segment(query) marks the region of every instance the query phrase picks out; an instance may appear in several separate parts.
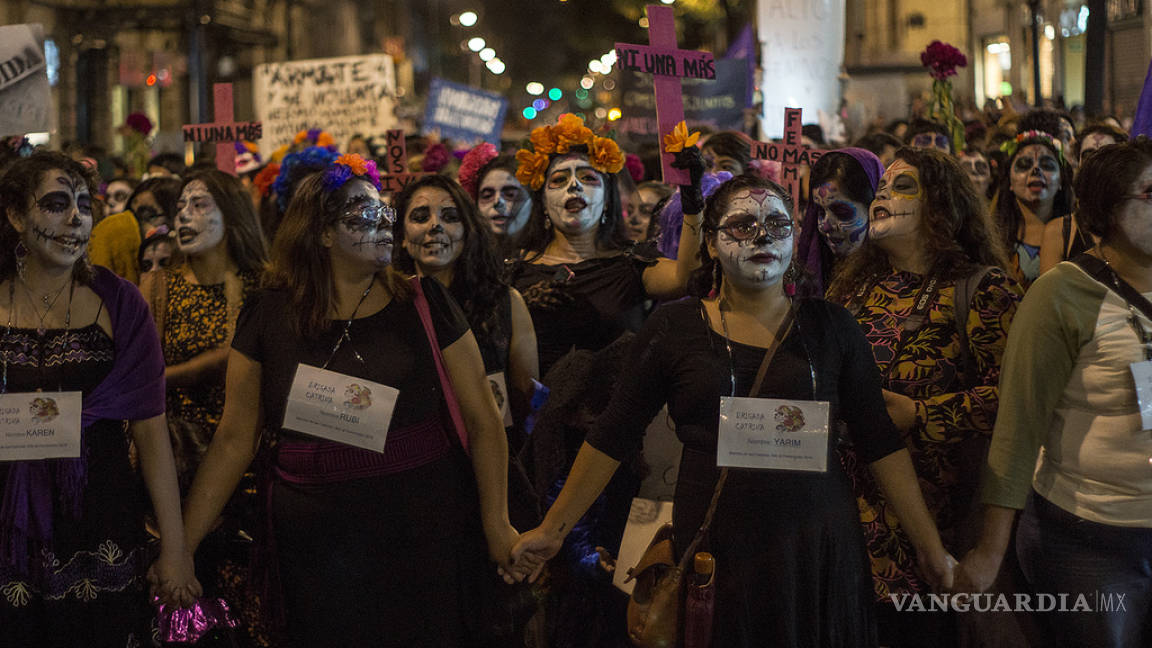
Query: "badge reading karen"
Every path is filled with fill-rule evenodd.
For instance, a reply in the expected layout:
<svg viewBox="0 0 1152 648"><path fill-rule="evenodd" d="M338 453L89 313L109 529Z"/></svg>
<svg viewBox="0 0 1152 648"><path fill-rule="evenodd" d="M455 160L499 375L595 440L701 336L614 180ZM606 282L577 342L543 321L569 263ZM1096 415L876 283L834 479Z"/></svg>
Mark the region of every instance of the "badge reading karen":
<svg viewBox="0 0 1152 648"><path fill-rule="evenodd" d="M34 460L58 458L79 458L81 449L81 427L82 393L78 391L64 392L39 392L11 393L0 396L0 461Z"/></svg>
<svg viewBox="0 0 1152 648"><path fill-rule="evenodd" d="M826 472L829 434L829 403L822 401L797 401L734 397L721 397L717 465L726 467Z"/></svg>
<svg viewBox="0 0 1152 648"><path fill-rule="evenodd" d="M399 391L392 387L363 379L302 364L298 366L290 391L282 427L329 440L379 452L383 452L388 429Z"/></svg>

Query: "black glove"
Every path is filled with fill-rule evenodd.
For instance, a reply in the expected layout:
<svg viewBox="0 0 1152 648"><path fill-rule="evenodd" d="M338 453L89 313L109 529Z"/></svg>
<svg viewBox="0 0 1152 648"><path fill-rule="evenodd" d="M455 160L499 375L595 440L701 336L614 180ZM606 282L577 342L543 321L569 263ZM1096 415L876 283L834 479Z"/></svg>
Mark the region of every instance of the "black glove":
<svg viewBox="0 0 1152 648"><path fill-rule="evenodd" d="M700 149L693 145L673 154L674 159L671 165L675 168L689 171L691 185L680 185L682 213L697 215L702 213L704 208L704 197L702 193L702 179L705 169L705 164Z"/></svg>

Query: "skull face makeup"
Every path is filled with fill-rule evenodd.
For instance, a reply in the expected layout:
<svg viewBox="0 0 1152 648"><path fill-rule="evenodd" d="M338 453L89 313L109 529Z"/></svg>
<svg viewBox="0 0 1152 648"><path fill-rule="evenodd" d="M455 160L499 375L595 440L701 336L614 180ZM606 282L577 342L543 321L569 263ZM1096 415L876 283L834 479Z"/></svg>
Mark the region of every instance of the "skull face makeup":
<svg viewBox="0 0 1152 648"><path fill-rule="evenodd" d="M603 176L588 163L587 156L580 154L573 154L554 160L548 172L544 193L546 213L553 226L566 235L579 235L595 230L605 209L606 194Z"/></svg>
<svg viewBox="0 0 1152 648"><path fill-rule="evenodd" d="M792 219L783 200L777 195L765 189L744 189L733 194L713 236L708 241L709 253L718 260L726 280L746 289L762 289L779 283L792 260L794 243Z"/></svg>
<svg viewBox="0 0 1152 648"><path fill-rule="evenodd" d="M462 214L450 194L441 188L430 186L416 190L409 202L404 219L404 248L424 273L444 268L454 264L463 249L465 238L465 227Z"/></svg>
<svg viewBox="0 0 1152 648"><path fill-rule="evenodd" d="M870 213L869 236L874 241L916 233L921 223L924 198L924 191L917 169L902 159L897 159L886 171L880 180Z"/></svg>
<svg viewBox="0 0 1152 648"><path fill-rule="evenodd" d="M961 152L959 159L960 163L966 174L972 182L981 196L986 196L989 185L991 181L991 173L990 166L984 156L978 153L971 153Z"/></svg>
<svg viewBox="0 0 1152 648"><path fill-rule="evenodd" d="M1079 155L1080 162L1084 160L1086 155L1102 147L1116 143L1115 139L1111 134L1104 132L1094 132L1084 137L1083 141L1080 142Z"/></svg>
<svg viewBox="0 0 1152 648"><path fill-rule="evenodd" d="M1054 200L1061 183L1059 160L1049 147L1039 144L1032 144L1021 148L1011 163L1010 176L1010 186L1017 199L1026 204L1034 204Z"/></svg>
<svg viewBox="0 0 1152 648"><path fill-rule="evenodd" d="M512 236L520 232L526 224L531 212L531 200L528 192L511 173L503 169L497 168L486 174L479 187L477 203L481 216L488 221L494 234L498 236Z"/></svg>
<svg viewBox="0 0 1152 648"><path fill-rule="evenodd" d="M646 239L653 215L653 211L660 199L659 194L651 189L647 188L641 188L633 192L629 198L629 204L625 221L629 238L636 242L642 242Z"/></svg>
<svg viewBox="0 0 1152 648"><path fill-rule="evenodd" d="M34 193L34 202L22 217L10 217L13 227L20 233L22 242L31 254L36 254L45 265L57 267L71 267L81 258L87 249L92 226L92 198L88 188L82 179L70 176L60 169L53 169L44 173Z"/></svg>
<svg viewBox="0 0 1152 648"><path fill-rule="evenodd" d="M842 193L837 180L830 180L813 190L813 200L821 209L818 221L819 232L824 236L836 256L845 256L858 248L868 234L868 206L849 199Z"/></svg>
<svg viewBox="0 0 1152 648"><path fill-rule="evenodd" d="M142 252L141 257L140 269L142 273L148 272L161 269L168 267L173 253L172 244L166 240L161 240L151 244Z"/></svg>
<svg viewBox="0 0 1152 648"><path fill-rule="evenodd" d="M203 181L195 180L185 186L178 201L176 222L179 248L186 255L193 256L210 251L224 241L224 229L223 215Z"/></svg>
<svg viewBox="0 0 1152 648"><path fill-rule="evenodd" d="M370 182L354 177L338 190L335 197L338 210L335 220L327 229L322 243L329 248L334 262L340 261L360 265L369 265L377 269L385 267L391 262L393 241L392 226L395 221L395 210L381 202L379 193Z"/></svg>
<svg viewBox="0 0 1152 648"><path fill-rule="evenodd" d="M127 207L127 203L132 192L132 188L127 182L120 180L114 180L108 183L105 193L105 198L107 206L107 211L108 215L122 213Z"/></svg>
<svg viewBox="0 0 1152 648"><path fill-rule="evenodd" d="M1114 239L1126 239L1126 244L1148 258L1152 258L1152 202L1144 199L1132 197L1121 202L1116 211ZM1152 192L1152 165L1148 165L1129 188L1129 194L1142 194Z"/></svg>

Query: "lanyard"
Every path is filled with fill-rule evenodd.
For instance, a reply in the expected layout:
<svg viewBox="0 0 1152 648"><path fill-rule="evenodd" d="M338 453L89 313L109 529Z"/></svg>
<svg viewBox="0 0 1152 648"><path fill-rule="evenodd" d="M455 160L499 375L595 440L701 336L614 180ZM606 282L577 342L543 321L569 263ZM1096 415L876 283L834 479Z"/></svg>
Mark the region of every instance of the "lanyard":
<svg viewBox="0 0 1152 648"><path fill-rule="evenodd" d="M886 381L890 379L899 358L912 334L921 328L931 308L935 304L940 291L939 286L940 280L939 275L934 273L928 277L915 296L913 303L913 310L905 318L899 331L897 343L893 350L892 358L885 372ZM868 295L880 282L880 278L876 279L865 284L865 287L856 293L848 309L855 318L862 309Z"/></svg>
<svg viewBox="0 0 1152 648"><path fill-rule="evenodd" d="M328 358L322 366L321 369L327 369L334 357L345 341L351 342L350 333L350 327L359 309L366 299L376 281L374 276L372 281L364 291L359 301L347 321L341 334L337 339ZM364 364L364 360L354 348L353 353L356 359L362 364Z"/></svg>
<svg viewBox="0 0 1152 648"><path fill-rule="evenodd" d="M736 393L736 381L733 351L726 319L727 303L722 300L718 305L726 349L729 362L730 378L730 396L735 397ZM795 317L794 305L790 302L788 311L777 330L776 339L769 348L769 353L774 352L778 346L782 344L794 325L799 330L799 318ZM804 345L805 352L809 367L813 398L815 398L816 390L816 373L808 349L801 336L801 341ZM766 365L762 365L753 385L753 392L758 392L763 379L763 375ZM706 309L702 301L700 304L701 314L707 329L711 330ZM749 396L754 398L758 394L750 392Z"/></svg>
<svg viewBox="0 0 1152 648"><path fill-rule="evenodd" d="M1121 286L1121 280L1105 257L1104 262L1108 270L1114 290L1125 302L1129 310L1128 322L1136 334L1143 347L1145 360L1152 360L1152 332L1147 331L1142 324L1133 301L1135 300L1132 293L1143 302L1142 307L1148 302L1127 281Z"/></svg>

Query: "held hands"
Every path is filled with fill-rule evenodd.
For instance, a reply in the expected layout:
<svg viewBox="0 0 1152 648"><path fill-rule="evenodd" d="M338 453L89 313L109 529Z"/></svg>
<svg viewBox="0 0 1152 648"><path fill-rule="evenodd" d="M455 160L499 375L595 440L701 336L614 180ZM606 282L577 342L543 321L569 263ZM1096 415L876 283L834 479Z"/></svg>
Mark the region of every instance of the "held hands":
<svg viewBox="0 0 1152 648"><path fill-rule="evenodd" d="M910 397L887 390L883 390L883 396L887 410L893 422L900 431L906 431L913 428L916 423L916 402Z"/></svg>
<svg viewBox="0 0 1152 648"><path fill-rule="evenodd" d="M184 608L191 607L203 593L202 588L195 575L192 554L186 550L162 550L159 557L148 570L146 577L149 584L150 595L154 600L165 605Z"/></svg>
<svg viewBox="0 0 1152 648"><path fill-rule="evenodd" d="M933 590L939 592L952 591L955 581L954 577L955 569L958 564L954 557L941 547L938 551L918 553L918 561L921 573L928 581Z"/></svg>
<svg viewBox="0 0 1152 648"><path fill-rule="evenodd" d="M1003 559L1003 555L996 555L977 546L966 554L956 570L956 580L954 586L955 592L978 593L986 591L992 586L996 578Z"/></svg>
<svg viewBox="0 0 1152 648"><path fill-rule="evenodd" d="M526 576L530 582L535 582L549 559L555 556L559 551L563 543L563 536L551 534L539 527L520 535L518 542L512 547L510 556L511 570L501 570L501 574L507 583L521 582Z"/></svg>
<svg viewBox="0 0 1152 648"><path fill-rule="evenodd" d="M695 146L688 146L679 151L674 153L674 161L670 164L675 168L685 170L689 172L691 180L691 185L684 185L680 186L682 210L684 214L697 215L703 213L704 203L704 197L701 188L705 165L700 149Z"/></svg>

